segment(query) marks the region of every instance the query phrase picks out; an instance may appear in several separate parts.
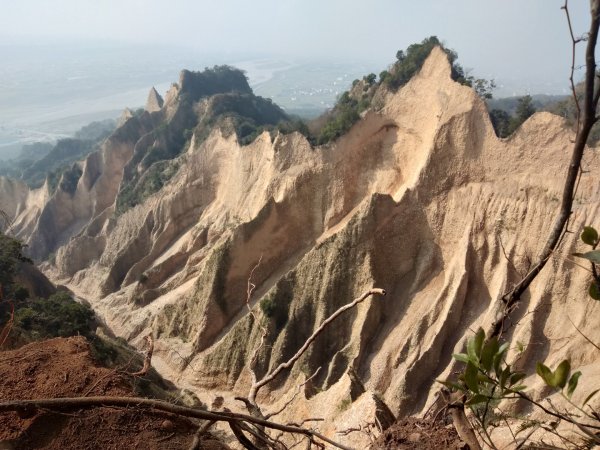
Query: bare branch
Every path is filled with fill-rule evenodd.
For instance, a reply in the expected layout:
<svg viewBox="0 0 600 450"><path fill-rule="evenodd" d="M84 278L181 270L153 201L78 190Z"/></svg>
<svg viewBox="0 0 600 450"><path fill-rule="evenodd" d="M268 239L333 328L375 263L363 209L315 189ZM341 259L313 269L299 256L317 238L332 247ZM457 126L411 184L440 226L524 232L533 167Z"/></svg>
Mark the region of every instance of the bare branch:
<svg viewBox="0 0 600 450"><path fill-rule="evenodd" d="M206 421L203 425L198 427L198 429L190 446L188 450L201 450L201 446L202 436L207 433L210 428L217 422L214 421Z"/></svg>
<svg viewBox="0 0 600 450"><path fill-rule="evenodd" d="M154 347L154 343L153 339L151 335L147 335L144 339L148 345L148 349L145 355L142 369L136 372L131 373L127 373L128 375L135 376L143 376L147 374L151 367L151 361L153 353Z"/></svg>
<svg viewBox="0 0 600 450"><path fill-rule="evenodd" d="M578 328L570 318L571 317L567 316L569 321L581 336L589 342L587 343L589 343L598 350L600 350L600 346L595 343Z"/></svg>
<svg viewBox="0 0 600 450"><path fill-rule="evenodd" d="M354 307L372 295L380 295L385 296L386 293L384 289L374 288L364 293L353 301L341 307L332 314L326 319L322 323L304 343L300 349L287 361L280 364L274 369L267 374L259 381L252 385L248 398L252 403L256 404L256 396L260 388L272 381L276 376L284 370L290 368L304 353L324 329L340 315L344 312Z"/></svg>
<svg viewBox="0 0 600 450"><path fill-rule="evenodd" d="M573 31L572 24L568 7L568 0L566 0L562 8L565 12L566 17L570 35L572 43L572 49L571 56L572 54L570 77L569 76L571 90L575 105L576 109L576 133L579 133L581 117L581 112L580 103L576 91L574 79L575 66L576 52L576 45L582 40L576 39Z"/></svg>
<svg viewBox="0 0 600 450"><path fill-rule="evenodd" d="M521 276L522 276L521 272L518 270L513 262L509 257L504 246L502 241L501 236L498 236L498 241L502 250L504 257L512 268Z"/></svg>
<svg viewBox="0 0 600 450"><path fill-rule="evenodd" d="M254 273L260 265L262 260L262 254L257 263L253 268L247 281L247 290L246 305L250 315L252 316L255 322L261 330L261 339L259 345L254 350L249 364L249 368L251 372L252 380L253 385L256 381L256 374L254 368L257 361L259 352L264 345L268 332L265 326L259 321L250 304L251 298L256 286L252 281Z"/></svg>
<svg viewBox="0 0 600 450"><path fill-rule="evenodd" d="M159 400L136 397L82 397L68 398L15 400L0 402L0 412L14 411L19 412L33 412L37 409L46 409L54 411L76 410L103 407L114 407L148 409L154 409L171 413L186 417L191 417L219 422L237 423L245 422L290 433L301 434L313 439L317 438L333 446L343 450L353 450L353 449L336 442L313 430L289 425L284 425L258 418L250 415L228 412L214 412L201 409L182 406Z"/></svg>
<svg viewBox="0 0 600 450"><path fill-rule="evenodd" d="M342 430L335 432L340 435L346 436L352 433L356 433L356 432L364 434L371 442L373 445L378 437L377 433L381 434L381 430L375 421L371 422L366 422L364 425L360 423L357 427L352 427Z"/></svg>
<svg viewBox="0 0 600 450"><path fill-rule="evenodd" d="M532 270L512 289L502 296L502 300L505 305L503 312L493 326L491 336L498 336L502 334L504 322L520 300L521 296L541 271L560 242L564 234L571 216L574 197L581 170L581 162L589 135L592 127L596 121L596 113L599 97L595 93L596 64L595 57L595 51L600 23L599 13L600 9L600 0L591 0L591 21L586 50L586 67L584 101L581 121L579 123L570 163L564 185L560 210L544 247L538 257L537 261ZM568 4L566 0L563 8L568 14ZM571 27L569 18L568 16L569 27ZM575 40L572 34L572 40Z"/></svg>
<svg viewBox="0 0 600 450"><path fill-rule="evenodd" d="M456 398L459 394L457 393L451 394L442 388L441 395L451 412L454 427L462 440L467 443L472 450L482 450L479 442L475 436L474 429L469 422L464 411L464 404L462 398Z"/></svg>

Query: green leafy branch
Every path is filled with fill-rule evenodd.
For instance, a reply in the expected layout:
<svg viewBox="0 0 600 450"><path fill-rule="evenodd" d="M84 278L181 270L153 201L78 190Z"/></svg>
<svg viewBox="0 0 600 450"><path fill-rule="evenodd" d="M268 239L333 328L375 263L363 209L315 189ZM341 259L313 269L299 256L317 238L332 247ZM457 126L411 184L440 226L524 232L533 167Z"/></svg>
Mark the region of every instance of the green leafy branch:
<svg viewBox="0 0 600 450"><path fill-rule="evenodd" d="M592 250L584 253L573 253L573 256L587 260L590 264L593 277L588 288L588 293L591 298L600 302L600 276L598 272L598 266L600 263L600 250L596 250L600 241L598 232L593 226L585 226L580 236L581 240L587 245L592 247Z"/></svg>
<svg viewBox="0 0 600 450"><path fill-rule="evenodd" d="M538 361L536 371L548 387L559 391L562 397L581 414L577 414L567 411L560 411L550 403L550 407L545 406L524 392L528 387L521 383L526 376L524 372L513 369L506 359L509 343L500 343L497 337L486 338L484 330L480 327L475 335L467 341L466 353L453 354L454 359L465 364L464 369L459 373L457 381L439 381L452 391L462 394L462 401L473 413L480 436L484 442L492 448L496 448L487 429L496 426L495 420L500 416L492 412L502 400L513 399L522 399L534 405L552 417L575 425L596 443L600 443L600 437L593 430L600 430L600 415L594 411L589 412L583 409L600 390L592 391L580 406L573 403L572 397L577 388L582 373L578 371L571 373L571 366L569 360L564 360L553 370ZM522 344L517 344L517 350L521 353L524 349ZM583 415L586 421L582 422L579 418ZM517 434L526 429L521 427Z"/></svg>

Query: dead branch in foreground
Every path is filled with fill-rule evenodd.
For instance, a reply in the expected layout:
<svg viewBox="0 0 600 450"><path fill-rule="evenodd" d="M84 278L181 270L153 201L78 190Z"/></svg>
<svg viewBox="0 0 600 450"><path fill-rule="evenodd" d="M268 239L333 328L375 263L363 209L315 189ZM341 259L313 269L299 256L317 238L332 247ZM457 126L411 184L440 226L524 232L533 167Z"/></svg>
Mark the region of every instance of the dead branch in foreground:
<svg viewBox="0 0 600 450"><path fill-rule="evenodd" d="M301 347L289 360L282 363L268 373L260 380L253 382L248 397L248 402L256 407L256 397L260 389L273 380L284 370L292 367L295 363L306 351L318 336L329 325L344 312L356 306L372 295L377 295L386 296L386 290L379 288L372 288L351 302L341 307L324 320L314 332L307 339ZM253 380L255 380L256 376L252 367L251 368L253 375Z"/></svg>
<svg viewBox="0 0 600 450"><path fill-rule="evenodd" d="M147 335L144 339L148 345L148 349L146 352L142 369L136 372L131 373L127 372L127 375L134 376L145 376L151 367L151 363L154 347L154 341L151 335Z"/></svg>
<svg viewBox="0 0 600 450"><path fill-rule="evenodd" d="M53 411L67 411L105 407L113 407L147 409L152 409L182 416L218 422L226 422L236 428L247 423L288 433L305 435L310 441L317 438L337 448L344 450L353 450L353 449L336 442L313 430L297 426L280 424L249 415L229 412L216 412L182 406L159 400L137 397L100 397L84 397L45 399L35 399L4 401L0 403L0 412L14 411L21 415L28 416L35 413L37 409L41 409Z"/></svg>
<svg viewBox="0 0 600 450"><path fill-rule="evenodd" d="M291 368L313 343L318 336L338 317L344 312L356 306L372 295L386 295L385 289L372 288L351 302L341 307L323 321L292 357L267 373L259 380L255 369L261 349L264 348L268 333L267 329L260 321L250 303L252 295L256 287L252 280L255 272L259 267L262 260L262 255L252 270L247 281L246 304L249 313L261 331L260 343L253 350L248 366L251 376L251 387L247 398L236 396L235 399L244 403L247 410L251 416L260 420L252 423L257 426L254 430L236 423L230 423L230 428L240 443L247 449L251 450L261 448L276 447L276 443L282 444L277 438L274 442L271 437L264 431L265 427L262 423L275 415L279 414L291 404L302 386L317 374L318 370L297 388L296 394L279 410L273 413L265 415L258 404L256 398L260 389L273 380L283 371ZM315 436L322 439L321 435L310 429L310 434L304 433L308 440L309 449L311 444L320 445L313 440ZM327 442L340 448L345 447L327 440ZM244 430L252 436L253 441L245 435ZM305 429L300 426L295 426L299 429Z"/></svg>

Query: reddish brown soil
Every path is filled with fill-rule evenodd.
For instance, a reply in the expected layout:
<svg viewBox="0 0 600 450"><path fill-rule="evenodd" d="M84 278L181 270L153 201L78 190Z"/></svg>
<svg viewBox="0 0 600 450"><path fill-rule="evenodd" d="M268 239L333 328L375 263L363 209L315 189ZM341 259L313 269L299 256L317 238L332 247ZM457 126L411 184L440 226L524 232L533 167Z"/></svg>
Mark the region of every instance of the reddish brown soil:
<svg viewBox="0 0 600 450"><path fill-rule="evenodd" d="M111 408L97 408L90 410L75 411L68 413L54 413L47 411L39 411L31 418L19 418L15 412L0 413L0 448L23 449L113 449L117 450L134 449L187 449L191 444L196 427L190 421L161 412ZM71 337L33 343L15 350L0 352L0 401L23 399L108 395L115 396L134 396L133 391L127 378L113 370L98 366L90 355L89 343L82 337ZM224 448L207 445L200 448Z"/></svg>
<svg viewBox="0 0 600 450"><path fill-rule="evenodd" d="M414 418L405 418L399 420L382 434L378 439L371 450L411 450L415 449L424 450L465 450L469 448L458 436L454 428L439 422L426 421Z"/></svg>

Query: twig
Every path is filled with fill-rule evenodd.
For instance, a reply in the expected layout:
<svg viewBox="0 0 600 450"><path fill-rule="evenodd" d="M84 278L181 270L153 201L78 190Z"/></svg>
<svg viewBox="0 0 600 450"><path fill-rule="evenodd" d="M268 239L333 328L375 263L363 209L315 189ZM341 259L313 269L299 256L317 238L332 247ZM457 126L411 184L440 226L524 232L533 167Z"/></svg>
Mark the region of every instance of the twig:
<svg viewBox="0 0 600 450"><path fill-rule="evenodd" d="M503 331L503 324L513 310L515 305L520 301L521 296L541 271L560 242L565 232L572 213L572 208L578 180L581 174L581 162L592 126L596 123L596 112L599 98L595 93L595 84L596 70L595 51L600 23L599 13L600 9L600 0L592 0L590 5L591 13L591 20L586 51L585 93L582 118L578 126L570 163L568 168L562 195L560 210L543 249L538 257L538 261L525 277L513 288L502 296L505 307L501 317L494 323L491 336L499 337ZM567 13L567 20L571 29L570 17L568 13L568 2L566 0L563 8ZM574 50L578 41L571 32ZM577 96L575 101L579 108ZM574 70L574 63L571 68Z"/></svg>
<svg viewBox="0 0 600 450"><path fill-rule="evenodd" d="M202 438L202 436L217 422L213 420L205 422L202 426L199 427L189 448L189 450L200 450L200 446Z"/></svg>
<svg viewBox="0 0 600 450"><path fill-rule="evenodd" d="M142 369L136 372L131 373L127 372L128 375L133 376L143 376L147 374L151 367L151 361L153 353L154 347L154 343L153 339L151 335L147 335L144 339L148 345L148 349L145 355L144 361Z"/></svg>
<svg viewBox="0 0 600 450"><path fill-rule="evenodd" d="M100 382L109 377L118 373L121 374L125 374L130 375L125 369L129 367L133 360L135 356L131 356L127 363L115 368L98 379L83 395L84 398L91 393L100 383Z"/></svg>
<svg viewBox="0 0 600 450"><path fill-rule="evenodd" d="M159 400L136 397L70 397L50 399L38 399L16 400L0 402L0 412L13 411L30 411L40 408L52 410L74 410L104 407L113 407L151 409L168 412L181 416L221 422L235 423L246 422L290 433L300 434L310 437L319 439L342 450L353 450L352 448L345 446L330 439L318 432L304 428L280 424L255 417L250 415L230 412L216 412L182 406Z"/></svg>
<svg viewBox="0 0 600 450"><path fill-rule="evenodd" d="M265 419L269 419L277 415L278 415L286 409L293 402L300 392L302 387L304 386L318 374L321 368L320 366L313 374L302 383L297 386L296 390L290 399L278 410L274 412L265 415Z"/></svg>
<svg viewBox="0 0 600 450"><path fill-rule="evenodd" d="M567 317L570 322L580 335L585 339L594 347L598 350L600 350L600 346L599 346L592 341L583 333L581 331L574 323L567 314Z"/></svg>
<svg viewBox="0 0 600 450"><path fill-rule="evenodd" d="M500 245L504 257L507 261L520 276L523 276L519 270L516 267L512 260L508 257L507 253L502 241L501 236L498 236L498 241Z"/></svg>
<svg viewBox="0 0 600 450"><path fill-rule="evenodd" d="M10 301L9 302L11 309L11 314L9 319L0 332L0 347L2 347L6 341L12 328L14 321L14 302ZM2 286L0 283L0 302L2 299Z"/></svg>
<svg viewBox="0 0 600 450"><path fill-rule="evenodd" d="M539 426L539 424L535 424L529 432L524 438L519 438L520 442L518 443L517 444L517 440L515 437L515 442L517 445L514 450L518 450L524 446L529 438L538 430Z"/></svg>
<svg viewBox="0 0 600 450"><path fill-rule="evenodd" d="M577 426L581 425L586 427L600 430L600 426L593 425L580 423L575 420L569 416L551 410L545 407L540 403L534 400L528 395L520 391L514 391L514 393L523 399L533 404L539 408L546 413L554 417L565 421Z"/></svg>
<svg viewBox="0 0 600 450"><path fill-rule="evenodd" d="M166 441L170 439L174 436L175 436L175 432L173 432L168 435L157 440L157 442L162 442ZM127 428L126 430L123 431L127 431Z"/></svg>
<svg viewBox="0 0 600 450"><path fill-rule="evenodd" d="M562 8L565 12L566 17L570 35L572 43L570 76L569 78L571 90L575 105L576 109L576 123L577 121L576 133L578 133L580 128L581 110L578 97L576 91L574 79L575 66L576 52L576 44L581 41L575 38L569 11L568 6L568 0L566 0Z"/></svg>
<svg viewBox="0 0 600 450"><path fill-rule="evenodd" d="M265 326L259 321L250 304L251 298L256 286L252 281L254 273L260 266L262 259L262 254L257 263L253 268L247 281L247 287L246 306L255 323L256 323L261 330L261 339L259 345L254 350L251 358L249 364L253 384L257 381L257 376L254 368L258 358L259 352L264 345L268 332Z"/></svg>
<svg viewBox="0 0 600 450"><path fill-rule="evenodd" d="M307 418L298 423L294 422L289 422L288 425L290 425L300 427L309 422L322 422L325 420L322 418Z"/></svg>
<svg viewBox="0 0 600 450"><path fill-rule="evenodd" d="M251 402L255 404L256 395L261 388L270 382L280 373L284 370L290 368L304 353L310 346L321 332L342 313L354 307L372 295L380 295L385 296L386 293L384 289L377 288L373 288L363 294L350 303L342 306L321 323L321 324L304 343L300 349L287 361L278 365L275 369L266 374L263 378L252 385L250 391L248 398Z"/></svg>

